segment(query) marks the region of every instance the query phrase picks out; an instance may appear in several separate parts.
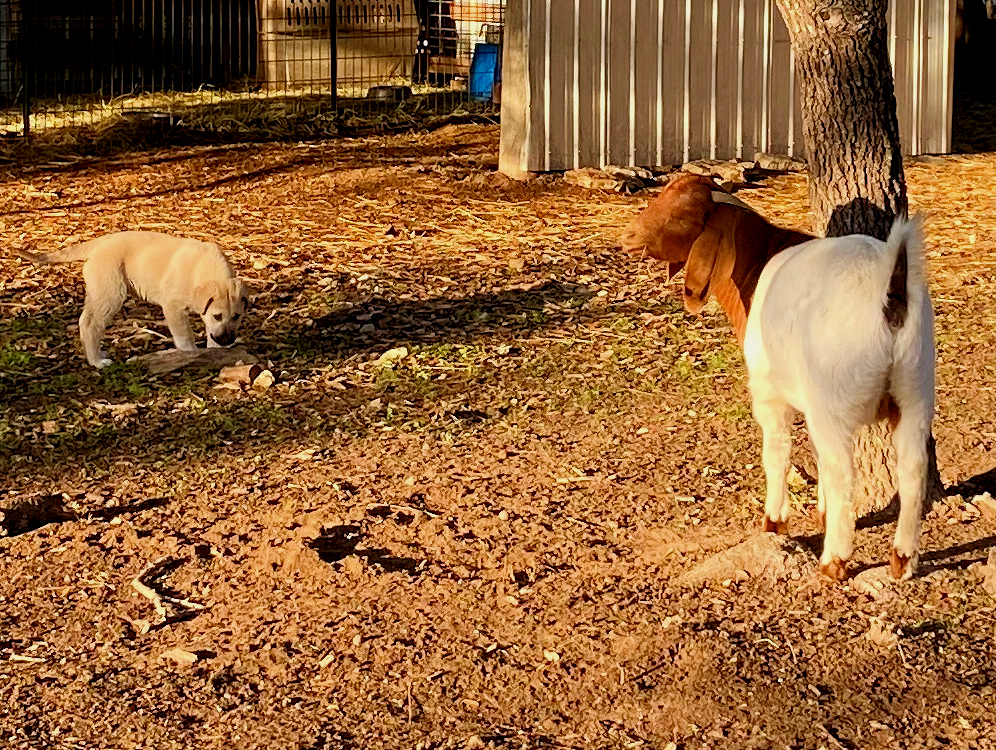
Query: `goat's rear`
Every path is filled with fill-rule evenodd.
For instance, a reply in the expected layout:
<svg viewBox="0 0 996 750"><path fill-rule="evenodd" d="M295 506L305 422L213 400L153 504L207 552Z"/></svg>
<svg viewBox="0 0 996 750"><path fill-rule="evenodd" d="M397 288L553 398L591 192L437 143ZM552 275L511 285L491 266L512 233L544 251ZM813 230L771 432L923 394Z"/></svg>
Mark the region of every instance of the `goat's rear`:
<svg viewBox="0 0 996 750"><path fill-rule="evenodd" d="M897 220L886 243L861 235L815 240L785 251L768 262L759 281L747 325L744 345L755 415L764 433L764 464L768 482L765 528L783 528L789 508L785 484L792 408L804 413L819 465L820 509L826 513L826 539L821 563L824 571L835 577L844 577L853 542L853 437L858 428L879 418L884 403L894 404L898 483L902 504L892 557L893 573L898 577L908 576L915 567L919 524L927 471L927 447L934 408L934 361L933 316L925 279L925 264L919 221Z"/></svg>

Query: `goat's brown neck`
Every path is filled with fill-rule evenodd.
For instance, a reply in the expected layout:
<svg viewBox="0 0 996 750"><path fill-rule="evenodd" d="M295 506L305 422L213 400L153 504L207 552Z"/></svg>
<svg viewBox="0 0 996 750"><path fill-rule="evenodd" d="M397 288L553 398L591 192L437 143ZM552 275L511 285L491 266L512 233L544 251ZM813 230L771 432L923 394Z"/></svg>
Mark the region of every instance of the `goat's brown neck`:
<svg viewBox="0 0 996 750"><path fill-rule="evenodd" d="M723 279L717 279L710 290L725 311L735 332L738 342L742 345L751 304L761 272L771 258L786 249L812 239L811 235L775 227L753 212L738 210L723 236L725 251L735 254L732 275Z"/></svg>

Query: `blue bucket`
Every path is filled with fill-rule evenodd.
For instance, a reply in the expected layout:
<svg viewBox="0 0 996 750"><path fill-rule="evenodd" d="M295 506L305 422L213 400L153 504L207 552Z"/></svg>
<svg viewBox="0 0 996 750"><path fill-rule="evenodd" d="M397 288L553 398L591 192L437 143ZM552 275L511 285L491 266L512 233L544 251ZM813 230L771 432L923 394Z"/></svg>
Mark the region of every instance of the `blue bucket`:
<svg viewBox="0 0 996 750"><path fill-rule="evenodd" d="M494 85L499 73L499 45L491 43L478 43L475 47L470 69L469 84L469 96L472 101L488 101L492 99Z"/></svg>

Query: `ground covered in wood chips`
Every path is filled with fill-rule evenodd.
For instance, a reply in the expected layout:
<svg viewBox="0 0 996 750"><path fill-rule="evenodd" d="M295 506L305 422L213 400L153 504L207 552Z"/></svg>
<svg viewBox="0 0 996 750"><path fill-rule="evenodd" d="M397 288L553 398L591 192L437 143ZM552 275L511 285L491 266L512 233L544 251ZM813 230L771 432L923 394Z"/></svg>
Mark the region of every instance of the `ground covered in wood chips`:
<svg viewBox="0 0 996 750"><path fill-rule="evenodd" d="M763 481L741 358L722 313L712 305L701 320L687 316L661 267L615 252L615 236L648 197L586 191L553 177L518 185L496 173L497 128L455 124L426 134L309 143L209 147L5 167L0 180L0 508L7 537L0 540L0 745L6 748L671 748L866 748L993 747L996 613L983 564L996 538L995 459L996 281L996 155L925 159L906 167L912 204L926 213L939 346L937 442L949 495L926 513L922 573L906 584L881 583L893 522L872 516L858 533L859 580L836 586L815 575L814 486L796 480L792 534L799 546L782 573L751 571L749 561L702 583L688 574L712 556L759 535ZM111 231L142 227L220 241L259 293L241 337L277 378L271 388L225 389L208 370L150 376L132 363L95 373L81 356L76 323L84 294L78 266L35 268L10 256L13 247L48 250ZM781 175L738 194L777 223L809 228L805 175ZM118 361L167 346L157 308L130 302L106 341Z"/></svg>

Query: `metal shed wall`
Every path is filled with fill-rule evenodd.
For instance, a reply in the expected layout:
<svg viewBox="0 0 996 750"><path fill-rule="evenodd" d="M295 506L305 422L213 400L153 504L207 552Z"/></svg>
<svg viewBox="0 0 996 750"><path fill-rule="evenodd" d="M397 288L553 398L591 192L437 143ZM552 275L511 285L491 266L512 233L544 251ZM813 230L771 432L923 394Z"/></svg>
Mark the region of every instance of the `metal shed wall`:
<svg viewBox="0 0 996 750"><path fill-rule="evenodd" d="M699 158L750 158L758 151L804 155L799 89L789 37L774 0L508 0L506 15L502 100L500 168L509 175L611 164L654 166L678 163ZM890 47L895 76L900 128L905 153L943 153L950 149L955 0L892 0L889 7Z"/></svg>

